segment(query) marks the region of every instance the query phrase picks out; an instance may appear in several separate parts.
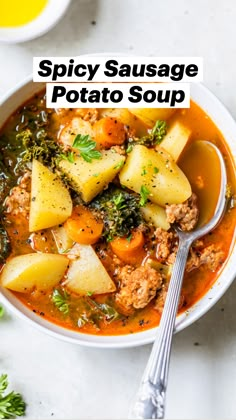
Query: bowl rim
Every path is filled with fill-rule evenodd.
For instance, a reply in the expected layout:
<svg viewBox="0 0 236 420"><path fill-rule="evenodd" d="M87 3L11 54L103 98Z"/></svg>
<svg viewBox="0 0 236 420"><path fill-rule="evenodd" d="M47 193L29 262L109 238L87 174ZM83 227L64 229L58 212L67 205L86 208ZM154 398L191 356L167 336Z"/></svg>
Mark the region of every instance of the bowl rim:
<svg viewBox="0 0 236 420"><path fill-rule="evenodd" d="M18 317L26 321L32 326L45 333L57 339L71 343L96 348L126 348L139 346L152 343L158 331L158 327L131 334L114 336L100 336L75 332L45 320L34 314L23 304L17 305L18 299L13 297L12 293L0 287L0 299L7 308ZM175 332L179 332L199 319L210 310L223 295L233 282L235 278L236 271L233 267L236 260L236 244L234 240L229 257L210 290L196 302L191 308L177 316L176 321ZM228 134L232 138L236 138L236 122L221 101L206 87L202 84L191 84L191 97L194 96L194 102L199 103L195 98L203 96L209 104L219 111L223 119L227 119ZM32 75L29 75L21 81L7 92L0 98L0 107L21 89L25 87L29 84L34 83L32 79ZM236 164L236 144L234 145L235 150L232 150L232 146L228 143L224 131L220 130L228 146L234 162L234 167ZM206 109L199 105L210 117L219 129L219 125L213 118ZM18 107L17 105L13 112L9 113L9 117ZM221 279L222 275L225 279L222 283Z"/></svg>
<svg viewBox="0 0 236 420"><path fill-rule="evenodd" d="M26 24L14 27L0 27L0 43L11 44L16 43L20 43L32 40L43 35L52 29L56 25L66 12L72 0L47 0L46 4L39 15L34 19Z"/></svg>

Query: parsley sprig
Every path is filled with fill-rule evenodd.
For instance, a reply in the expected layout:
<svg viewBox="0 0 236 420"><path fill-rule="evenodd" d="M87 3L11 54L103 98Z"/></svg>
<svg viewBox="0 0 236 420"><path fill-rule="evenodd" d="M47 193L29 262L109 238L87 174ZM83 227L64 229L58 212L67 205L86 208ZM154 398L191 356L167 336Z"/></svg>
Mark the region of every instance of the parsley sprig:
<svg viewBox="0 0 236 420"><path fill-rule="evenodd" d="M149 189L146 186L142 185L140 190L140 194L141 198L140 199L140 203L139 203L141 207L145 206L146 202L147 204L148 197L150 193Z"/></svg>
<svg viewBox="0 0 236 420"><path fill-rule="evenodd" d="M93 159L100 159L101 157L101 152L93 149L97 148L96 147L96 142L92 140L90 136L88 135L83 136L85 135L78 134L75 138L72 147L75 148L79 151L80 155L84 160L88 162L92 162Z"/></svg>
<svg viewBox="0 0 236 420"><path fill-rule="evenodd" d="M69 307L70 305L68 301L69 296L67 292L65 291L61 293L58 289L55 289L53 292L52 297L52 301L59 311L63 312L66 316L69 312Z"/></svg>
<svg viewBox="0 0 236 420"><path fill-rule="evenodd" d="M92 140L90 136L88 135L84 135L78 134L75 138L71 147L78 150L81 157L86 161L90 163L95 159L100 159L102 155L100 151L96 150L95 151L96 146L96 142ZM74 163L75 153L72 151L70 151L66 154L62 154L60 155L61 159L63 159L68 160L70 163Z"/></svg>
<svg viewBox="0 0 236 420"><path fill-rule="evenodd" d="M16 393L13 391L8 394L4 395L5 392L8 386L8 379L6 374L4 374L0 376L0 419L13 419L17 416L22 416L26 413L25 412L26 405L22 397L19 393Z"/></svg>

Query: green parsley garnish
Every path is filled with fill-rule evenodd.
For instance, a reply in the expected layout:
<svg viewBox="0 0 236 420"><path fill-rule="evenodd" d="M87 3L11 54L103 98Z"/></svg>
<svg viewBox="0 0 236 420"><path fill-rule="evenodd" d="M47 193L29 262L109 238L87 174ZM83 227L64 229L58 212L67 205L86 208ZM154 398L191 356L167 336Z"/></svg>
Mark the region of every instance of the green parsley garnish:
<svg viewBox="0 0 236 420"><path fill-rule="evenodd" d="M141 176L143 176L147 174L147 171L145 165L142 169Z"/></svg>
<svg viewBox="0 0 236 420"><path fill-rule="evenodd" d="M130 243L132 239L132 234L131 234L125 239Z"/></svg>
<svg viewBox="0 0 236 420"><path fill-rule="evenodd" d="M156 175L159 171L160 170L156 167L154 167L154 172Z"/></svg>
<svg viewBox="0 0 236 420"><path fill-rule="evenodd" d="M68 293L65 291L62 293L57 289L56 288L53 292L52 296L52 300L55 306L62 312L66 315L69 313L69 305L71 305L67 302L69 297Z"/></svg>
<svg viewBox="0 0 236 420"><path fill-rule="evenodd" d="M99 321L104 321L108 323L110 323L114 321L118 318L120 317L119 313L112 307L106 303L98 303L90 298L91 297L87 297L87 302L91 307L93 311L95 316L93 316L92 321L96 323L98 327Z"/></svg>
<svg viewBox="0 0 236 420"><path fill-rule="evenodd" d="M130 153L133 149L134 144L129 143L126 149L126 153Z"/></svg>
<svg viewBox="0 0 236 420"><path fill-rule="evenodd" d="M109 323L113 322L114 321L120 317L119 313L114 308L109 305L105 303L100 303L102 304L97 304L98 308L104 314L106 322Z"/></svg>
<svg viewBox="0 0 236 420"><path fill-rule="evenodd" d="M147 202L148 197L150 193L150 192L146 186L142 185L140 191L141 198L140 199L140 205L141 207L145 206L145 205Z"/></svg>
<svg viewBox="0 0 236 420"><path fill-rule="evenodd" d="M71 163L74 163L74 154L71 150L67 155L65 154L60 154L60 157L65 160L67 160Z"/></svg>
<svg viewBox="0 0 236 420"><path fill-rule="evenodd" d="M8 381L7 376L8 375L4 374L0 376L0 419L13 419L17 416L21 416L25 415L25 411L26 405L22 397L19 393L16 393L13 391L6 395L4 395L4 390L5 392L8 386Z"/></svg>
<svg viewBox="0 0 236 420"><path fill-rule="evenodd" d="M5 312L4 308L1 304L0 306L0 318L2 318Z"/></svg>
<svg viewBox="0 0 236 420"><path fill-rule="evenodd" d="M92 140L90 136L88 135L84 135L78 134L75 138L73 142L72 147L77 149L79 151L80 155L84 160L88 162L92 162L93 159L100 159L102 155L100 151L94 150L96 147L96 142Z"/></svg>
<svg viewBox="0 0 236 420"><path fill-rule="evenodd" d="M71 251L71 248L66 249L59 252L62 254L66 254Z"/></svg>
<svg viewBox="0 0 236 420"><path fill-rule="evenodd" d="M120 210L126 207L125 201L125 197L124 196L121 191L121 193L119 193L116 197L114 194L113 201L118 210Z"/></svg>
<svg viewBox="0 0 236 420"><path fill-rule="evenodd" d="M122 161L121 161L113 168L116 169L121 169L123 167L124 163L123 159Z"/></svg>

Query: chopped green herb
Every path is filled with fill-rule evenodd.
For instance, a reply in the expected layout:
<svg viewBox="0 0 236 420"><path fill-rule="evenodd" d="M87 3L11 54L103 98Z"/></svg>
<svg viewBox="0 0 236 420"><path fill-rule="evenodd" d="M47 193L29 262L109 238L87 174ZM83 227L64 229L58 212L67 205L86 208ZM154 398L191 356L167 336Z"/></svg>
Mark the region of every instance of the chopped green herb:
<svg viewBox="0 0 236 420"><path fill-rule="evenodd" d="M147 171L145 167L143 167L141 174L141 176L143 176L147 174Z"/></svg>
<svg viewBox="0 0 236 420"><path fill-rule="evenodd" d="M126 152L127 154L131 152L133 149L134 144L132 143L133 144L128 144L127 149L126 147Z"/></svg>
<svg viewBox="0 0 236 420"><path fill-rule="evenodd" d="M71 249L72 248L67 248L69 249L66 249L62 251L59 252L62 254L67 254Z"/></svg>
<svg viewBox="0 0 236 420"><path fill-rule="evenodd" d="M4 308L1 304L0 306L0 318L2 318L5 312Z"/></svg>
<svg viewBox="0 0 236 420"><path fill-rule="evenodd" d="M107 304L103 303L104 304L98 304L100 310L102 311L105 316L105 320L110 323L117 319L120 315L119 314L114 308Z"/></svg>
<svg viewBox="0 0 236 420"><path fill-rule="evenodd" d="M82 328L86 324L90 324L98 330L100 330L100 323L110 323L117 319L120 315L115 309L108 304L104 302L105 303L98 303L87 294L84 298L85 306L84 308L80 308L80 312L79 316L76 321L79 328Z"/></svg>
<svg viewBox="0 0 236 420"><path fill-rule="evenodd" d="M124 163L123 159L122 161L121 161L113 168L115 169L119 169L123 167Z"/></svg>
<svg viewBox="0 0 236 420"><path fill-rule="evenodd" d="M87 296L92 296L93 294L93 292L89 291L87 292Z"/></svg>
<svg viewBox="0 0 236 420"><path fill-rule="evenodd" d="M118 195L113 197L113 201L118 210L120 210L126 207L125 200L125 198L121 191Z"/></svg>
<svg viewBox="0 0 236 420"><path fill-rule="evenodd" d="M148 197L150 193L150 192L146 186L142 185L140 191L141 198L140 199L140 205L141 207L145 206L145 205L147 202Z"/></svg>
<svg viewBox="0 0 236 420"><path fill-rule="evenodd" d="M129 243L131 242L132 238L132 234L131 234L126 238Z"/></svg>
<svg viewBox="0 0 236 420"><path fill-rule="evenodd" d="M8 386L8 381L7 376L6 374L2 374L0 377L0 394L1 394L5 391Z"/></svg>
<svg viewBox="0 0 236 420"><path fill-rule="evenodd" d="M70 152L67 153L69 154L60 154L60 157L65 160L67 160L71 163L74 163L74 154L71 150Z"/></svg>
<svg viewBox="0 0 236 420"><path fill-rule="evenodd" d="M68 293L65 291L61 293L58 289L55 289L53 292L52 296L52 300L55 306L62 312L66 315L69 313L69 305L71 305L67 302L69 297Z"/></svg>
<svg viewBox="0 0 236 420"><path fill-rule="evenodd" d="M154 172L156 175L159 171L160 170L156 167L154 167Z"/></svg>
<svg viewBox="0 0 236 420"><path fill-rule="evenodd" d="M95 173L91 176L96 177L100 176L99 175L99 173Z"/></svg>
<svg viewBox="0 0 236 420"><path fill-rule="evenodd" d="M104 321L108 323L110 323L117 319L119 317L120 317L119 313L112 307L106 303L98 303L90 298L91 297L87 297L87 301L93 310L93 321L97 320L98 321Z"/></svg>
<svg viewBox="0 0 236 420"><path fill-rule="evenodd" d="M100 151L94 150L96 147L96 142L92 141L91 137L88 135L82 135L78 134L75 138L72 147L75 148L79 151L80 155L84 160L88 162L92 162L93 159L100 159L102 155Z"/></svg>
<svg viewBox="0 0 236 420"><path fill-rule="evenodd" d="M26 404L25 403L22 397L19 393L16 393L13 391L6 395L3 394L6 390L8 386L8 381L7 376L8 375L4 374L0 376L0 419L13 419L17 416L21 416L25 415Z"/></svg>

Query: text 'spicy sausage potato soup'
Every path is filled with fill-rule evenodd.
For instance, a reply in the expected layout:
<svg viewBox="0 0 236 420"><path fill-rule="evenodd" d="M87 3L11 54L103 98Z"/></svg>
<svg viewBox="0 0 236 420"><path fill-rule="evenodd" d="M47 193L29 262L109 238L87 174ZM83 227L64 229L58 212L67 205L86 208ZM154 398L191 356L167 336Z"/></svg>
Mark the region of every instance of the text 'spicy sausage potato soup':
<svg viewBox="0 0 236 420"><path fill-rule="evenodd" d="M188 309L212 286L229 255L233 240L236 215L235 204L235 175L231 157L222 135L206 114L194 102L187 110L159 109L46 109L43 93L31 100L14 113L2 129L0 135L0 178L1 229L0 258L1 268L0 281L2 286L11 290L19 300L38 315L64 327L88 334L114 335L138 332L158 325L163 308L178 245L178 240L173 226L177 225L184 231L191 231L197 224L206 222L213 214L220 188L220 166L214 150L204 151L199 146L198 140L207 140L219 146L226 162L228 179L227 198L227 210L219 226L212 232L194 243L189 253L179 307L179 312Z"/></svg>

